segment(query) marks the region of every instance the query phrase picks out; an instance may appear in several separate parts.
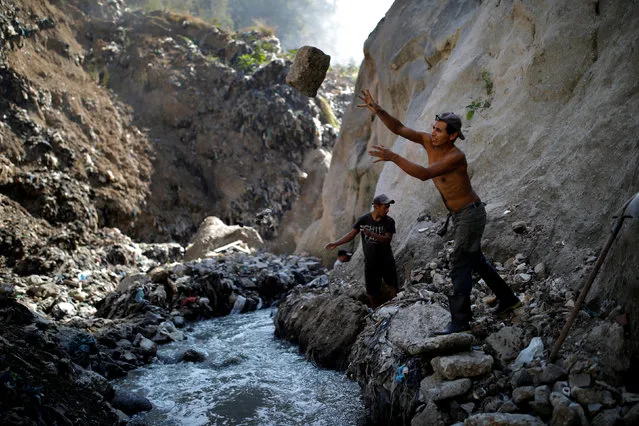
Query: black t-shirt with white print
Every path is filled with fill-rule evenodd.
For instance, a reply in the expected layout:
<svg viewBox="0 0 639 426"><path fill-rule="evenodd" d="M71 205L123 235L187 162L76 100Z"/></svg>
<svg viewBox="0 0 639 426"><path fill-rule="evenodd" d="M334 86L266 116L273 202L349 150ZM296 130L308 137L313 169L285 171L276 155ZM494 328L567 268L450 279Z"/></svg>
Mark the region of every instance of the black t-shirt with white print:
<svg viewBox="0 0 639 426"><path fill-rule="evenodd" d="M396 232L394 219L388 216L384 216L378 221L374 220L370 212L358 218L353 227L353 228L359 231L364 228L375 234L384 235L388 233L394 234ZM371 237L362 233L361 235L364 254L366 262L373 262L382 261L393 257L392 251L390 243L382 243Z"/></svg>

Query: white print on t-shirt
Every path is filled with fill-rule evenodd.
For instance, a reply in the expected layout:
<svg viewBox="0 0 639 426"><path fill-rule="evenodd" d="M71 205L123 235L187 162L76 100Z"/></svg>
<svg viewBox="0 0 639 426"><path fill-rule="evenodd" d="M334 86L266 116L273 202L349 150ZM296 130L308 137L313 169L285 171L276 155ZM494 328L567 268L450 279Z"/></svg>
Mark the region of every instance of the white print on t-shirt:
<svg viewBox="0 0 639 426"><path fill-rule="evenodd" d="M384 235L385 234L385 230L384 226L380 225L362 225L361 228L363 228L372 233L380 235ZM374 237L364 234L363 235L364 241L368 244L377 244L378 242Z"/></svg>

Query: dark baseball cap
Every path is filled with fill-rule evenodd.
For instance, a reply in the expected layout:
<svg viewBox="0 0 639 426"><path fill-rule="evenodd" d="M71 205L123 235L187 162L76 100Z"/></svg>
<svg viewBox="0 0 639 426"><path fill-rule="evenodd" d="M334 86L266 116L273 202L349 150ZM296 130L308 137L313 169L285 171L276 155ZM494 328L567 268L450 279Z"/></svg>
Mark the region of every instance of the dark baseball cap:
<svg viewBox="0 0 639 426"><path fill-rule="evenodd" d="M393 204L396 202L384 194L380 194L374 198L373 203L374 204L386 205Z"/></svg>
<svg viewBox="0 0 639 426"><path fill-rule="evenodd" d="M337 254L339 256L345 255L351 257L352 255L352 253L351 253L346 250L340 249Z"/></svg>
<svg viewBox="0 0 639 426"><path fill-rule="evenodd" d="M452 112L444 112L436 115L436 121L443 121L447 123L447 130L449 134L457 132L459 133L459 138L463 140L466 139L461 130L462 122L459 116Z"/></svg>

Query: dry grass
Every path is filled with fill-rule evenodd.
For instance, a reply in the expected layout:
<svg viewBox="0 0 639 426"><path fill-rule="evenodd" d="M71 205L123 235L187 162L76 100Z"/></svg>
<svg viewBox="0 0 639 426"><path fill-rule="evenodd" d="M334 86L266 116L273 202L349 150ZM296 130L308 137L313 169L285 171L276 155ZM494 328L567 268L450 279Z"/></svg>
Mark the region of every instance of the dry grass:
<svg viewBox="0 0 639 426"><path fill-rule="evenodd" d="M166 18L170 23L179 24L186 22L192 25L197 25L198 27L205 26L210 26L211 24L203 19L186 12L177 13L172 11L167 11L165 14Z"/></svg>
<svg viewBox="0 0 639 426"><path fill-rule="evenodd" d="M274 36L277 29L277 27L270 25L265 21L261 19L254 19L252 26L241 29L239 32L244 32L257 31L260 35L262 37L270 36Z"/></svg>

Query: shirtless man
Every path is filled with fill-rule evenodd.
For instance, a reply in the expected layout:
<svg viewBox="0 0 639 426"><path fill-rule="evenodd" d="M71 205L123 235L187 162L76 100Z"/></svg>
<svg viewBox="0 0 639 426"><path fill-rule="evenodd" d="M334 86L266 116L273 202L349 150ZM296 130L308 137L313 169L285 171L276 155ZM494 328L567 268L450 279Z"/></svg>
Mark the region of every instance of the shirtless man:
<svg viewBox="0 0 639 426"><path fill-rule="evenodd" d="M499 300L499 305L493 312L497 315L502 315L522 305L520 301L493 267L485 258L481 250L481 239L486 222L486 212L483 204L471 185L467 170L467 162L464 153L454 145L457 138L465 139L461 129L462 125L461 120L455 113L447 112L436 115L431 133L417 131L404 126L400 121L389 114L375 102L369 91L365 89L359 97L364 103L357 106L367 108L383 122L389 130L398 135L423 146L428 156L428 168L417 164L382 146L373 146L369 152L371 156L378 158L375 162L392 161L406 173L423 181L431 179L440 193L455 225L454 250L450 258L453 293L449 298L451 321L446 328L436 334L448 334L458 332L470 332L470 322L472 318L470 298L473 270L480 275Z"/></svg>

